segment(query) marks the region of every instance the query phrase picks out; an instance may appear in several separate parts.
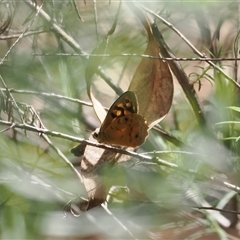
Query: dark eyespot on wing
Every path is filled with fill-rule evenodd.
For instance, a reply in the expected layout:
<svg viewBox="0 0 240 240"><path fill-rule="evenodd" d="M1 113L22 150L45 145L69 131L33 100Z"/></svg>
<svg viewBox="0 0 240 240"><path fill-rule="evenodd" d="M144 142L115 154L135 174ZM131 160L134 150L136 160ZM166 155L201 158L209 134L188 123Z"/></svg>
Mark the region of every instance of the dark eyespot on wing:
<svg viewBox="0 0 240 240"><path fill-rule="evenodd" d="M112 118L116 118L118 116L113 112L110 113Z"/></svg>
<svg viewBox="0 0 240 240"><path fill-rule="evenodd" d="M125 122L128 122L129 120L128 116L127 118L126 116L124 119Z"/></svg>
<svg viewBox="0 0 240 240"><path fill-rule="evenodd" d="M115 107L113 112L114 112L118 113L116 115L117 117L125 115L124 114L124 108L120 106L117 106Z"/></svg>
<svg viewBox="0 0 240 240"><path fill-rule="evenodd" d="M99 137L98 133L94 132L92 136L93 136L93 138L97 139Z"/></svg>
<svg viewBox="0 0 240 240"><path fill-rule="evenodd" d="M131 102L130 101L127 97L125 100L126 105L127 104Z"/></svg>
<svg viewBox="0 0 240 240"><path fill-rule="evenodd" d="M126 105L126 110L132 113L135 113L136 111L133 107L132 105L127 107Z"/></svg>

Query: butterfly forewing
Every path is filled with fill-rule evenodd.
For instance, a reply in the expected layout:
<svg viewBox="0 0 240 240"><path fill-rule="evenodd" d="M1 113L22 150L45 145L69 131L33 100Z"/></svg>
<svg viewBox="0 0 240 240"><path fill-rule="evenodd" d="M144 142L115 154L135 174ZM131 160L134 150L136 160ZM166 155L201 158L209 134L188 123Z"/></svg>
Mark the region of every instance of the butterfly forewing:
<svg viewBox="0 0 240 240"><path fill-rule="evenodd" d="M112 105L109 110L105 119L101 126L100 131L106 129L113 120L118 117L131 114L134 113L138 113L138 102L136 96L133 92L129 91L128 91L124 93L112 104Z"/></svg>

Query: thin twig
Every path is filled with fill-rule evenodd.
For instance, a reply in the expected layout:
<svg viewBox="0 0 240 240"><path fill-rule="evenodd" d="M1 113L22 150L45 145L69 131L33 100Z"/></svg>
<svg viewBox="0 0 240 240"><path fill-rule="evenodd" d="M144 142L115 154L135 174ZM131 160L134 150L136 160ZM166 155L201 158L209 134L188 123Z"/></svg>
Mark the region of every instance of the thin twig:
<svg viewBox="0 0 240 240"><path fill-rule="evenodd" d="M79 19L83 22L84 22L83 18L82 18L78 9L78 8L77 4L75 0L72 0L75 10Z"/></svg>
<svg viewBox="0 0 240 240"><path fill-rule="evenodd" d="M240 58L230 57L215 58L207 57L188 57L190 58L182 57L162 57L154 56L143 54L128 53L116 54L106 54L108 53L101 54L97 54L91 53L87 54L69 53L40 53L42 54L33 53L34 56L65 56L70 57L68 56L73 56L80 57L78 56L93 57L136 57L145 58L162 60L171 61L231 61L240 60Z"/></svg>
<svg viewBox="0 0 240 240"><path fill-rule="evenodd" d="M25 123L16 123L10 122L8 121L0 120L0 124L3 125L7 126L11 126L11 129L17 128L15 129L21 129L48 135L48 136L57 137L68 140L76 142L83 143L100 148L111 150L115 151L119 153L128 155L134 157L141 158L147 160L151 160L151 157L145 156L142 155L135 152L129 151L123 149L112 147L108 145L100 144L97 142L93 142L82 138L74 137L69 135L54 131L51 131L46 128L36 127L30 125Z"/></svg>
<svg viewBox="0 0 240 240"><path fill-rule="evenodd" d="M27 0L24 0L31 8L36 9L39 11L41 17L46 21L51 24L52 30L56 32L65 42L79 54L83 54L82 55L86 61L88 58L89 54L85 52L75 40L62 29L59 25L52 21L51 17L43 10L38 7L35 3L35 2ZM101 75L102 79L105 81L109 80L109 77L105 75L105 74L100 68L97 69L97 74L100 75Z"/></svg>
<svg viewBox="0 0 240 240"><path fill-rule="evenodd" d="M62 39L66 42L77 52L81 54L86 54L81 48L79 44L69 35L56 23L53 21L52 20L50 16L42 9L37 6L34 1L25 0L25 3L35 10L38 11L39 11L41 17L47 21L48 23L52 24L51 27L53 31L57 32Z"/></svg>
<svg viewBox="0 0 240 240"><path fill-rule="evenodd" d="M183 39L186 44L193 50L193 52L202 58L205 58L205 54L201 53L198 49L194 47L190 41L176 28L170 23L160 16L154 12L150 10L142 5L141 4L141 8L145 10L147 12L159 19L166 25L174 31L179 37ZM205 61L215 69L221 73L227 79L231 82L237 87L240 88L240 85L233 79L224 72L219 66L215 65L212 61L208 60Z"/></svg>
<svg viewBox="0 0 240 240"><path fill-rule="evenodd" d="M124 226L128 224L125 223L125 225L109 210L105 204L101 204L102 208L106 211L106 213L110 215L113 219L115 221L122 227L120 228L123 228L125 232L127 232L129 235L130 236L135 240L139 240L133 235L133 233L129 231L128 227Z"/></svg>
<svg viewBox="0 0 240 240"><path fill-rule="evenodd" d="M31 31L25 32L23 36L22 37L22 38L25 37L38 34L49 32L51 30L47 29L49 30L41 30ZM14 34L5 36L0 36L0 40L6 40L16 38L18 38L24 33L22 32L18 34Z"/></svg>
<svg viewBox="0 0 240 240"><path fill-rule="evenodd" d="M73 165L68 159L62 152L59 148L54 145L47 135L43 134L40 135L43 137L43 138L55 152L59 155L72 170L77 176L82 184L83 182L83 176L82 178L81 174ZM34 114L37 118L40 123L40 125L42 128L46 128L45 127L40 117L34 109L35 108L31 108L31 110L32 110ZM34 126L37 127L35 122Z"/></svg>
<svg viewBox="0 0 240 240"><path fill-rule="evenodd" d="M35 15L32 19L31 21L24 31L19 36L16 40L8 50L7 52L1 60L0 63L1 66L5 61L8 56L12 50L24 35L30 28L36 19L39 14L40 11L43 5L41 5ZM24 121L20 112L20 110L15 100L11 94L8 90L7 84L5 82L1 75L0 74L0 79L9 96L13 102L14 105L17 110L18 113L22 122L24 122Z"/></svg>
<svg viewBox="0 0 240 240"><path fill-rule="evenodd" d="M52 97L65 100L76 103L80 104L85 106L92 107L92 103L80 100L74 98L68 97L61 95L53 93L40 92L29 90L17 90L12 88L7 90L11 93L23 94L27 94L36 96L38 95L48 97ZM6 89L2 88L0 88L0 91L6 91Z"/></svg>
<svg viewBox="0 0 240 240"><path fill-rule="evenodd" d="M223 213L227 213L238 214L239 216L240 212L232 210L228 210L214 207L203 207L193 206L193 208L201 210L201 209L210 210L218 211Z"/></svg>
<svg viewBox="0 0 240 240"><path fill-rule="evenodd" d="M43 5L42 5L38 7L38 10L35 15L32 19L28 26L26 28L19 36L16 40L8 50L6 54L4 56L0 62L0 64L1 66L6 59L12 50L24 35L30 28L36 19L39 14L41 10Z"/></svg>
<svg viewBox="0 0 240 240"><path fill-rule="evenodd" d="M72 102L86 106L91 107L93 106L92 103L69 97L53 93L39 92L30 90L26 90L14 89L12 88L7 90L11 93L23 94L27 94L37 96L37 95L41 96L50 97L56 98ZM152 128L166 140L170 142L176 146L181 147L185 147L189 149L191 149L191 147L187 145L186 144L170 134L159 127L157 126L156 126ZM115 89L115 91L120 94L121 94L121 88L120 90L117 86ZM7 89L1 88L0 87L0 91L5 92L6 90ZM104 108L106 111L110 108L105 107ZM2 131L6 131L9 129L6 129Z"/></svg>
<svg viewBox="0 0 240 240"><path fill-rule="evenodd" d="M83 176L82 178L81 174L73 165L68 159L62 152L59 148L54 145L48 137L44 134L42 134L42 136L44 139L49 145L67 164L77 176L81 182L82 184L83 182Z"/></svg>
<svg viewBox="0 0 240 240"><path fill-rule="evenodd" d="M115 152L137 158L137 159L142 160L146 160L147 162L158 163L159 165L174 169L178 169L180 171L196 175L207 178L207 179L216 181L224 185L230 189L240 194L240 187L237 186L232 184L225 181L221 181L210 176L205 176L196 172L196 171L190 169L186 169L180 168L177 164L171 163L167 161L154 156L155 157L145 156L147 155L119 148L117 148L107 145L101 144L80 138L75 137L65 134L53 131L51 131L45 128L41 128L32 126L27 124L20 124L2 120L0 120L0 124L2 125L9 126L13 129L17 128L48 135L48 136L57 137L68 140L81 143L99 148L101 148L114 151Z"/></svg>
<svg viewBox="0 0 240 240"><path fill-rule="evenodd" d="M96 0L93 0L94 14L94 18L95 28L97 40L98 43L99 40L98 25L98 21L97 8L97 4Z"/></svg>
<svg viewBox="0 0 240 240"><path fill-rule="evenodd" d="M89 140L86 140L82 138L75 137L62 133L54 131L51 131L46 128L39 127L35 127L25 123L15 123L7 121L1 120L0 119L0 124L3 125L11 127L11 129L22 129L30 131L48 135L48 136L57 137L68 140L80 143L86 144L92 146L109 150L112 150L118 153L127 155L143 160L153 160L154 158L144 155L146 154L141 154L123 149L114 147L96 142L93 142ZM162 164L167 167L175 168L178 166L175 164L165 162L167 161L162 160ZM159 160L158 158L158 162L161 162L160 158Z"/></svg>

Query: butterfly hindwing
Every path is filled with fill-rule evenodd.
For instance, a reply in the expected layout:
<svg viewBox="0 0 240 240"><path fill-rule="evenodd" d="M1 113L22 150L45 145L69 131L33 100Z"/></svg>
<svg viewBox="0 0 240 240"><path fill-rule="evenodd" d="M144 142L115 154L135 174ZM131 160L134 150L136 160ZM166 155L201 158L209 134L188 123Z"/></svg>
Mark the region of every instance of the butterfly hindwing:
<svg viewBox="0 0 240 240"><path fill-rule="evenodd" d="M131 147L136 147L142 145L145 141L145 140L148 135L148 126L146 120L140 115L136 113L132 113L134 114L119 117L113 120L113 122L103 131L105 137L106 135L106 143L114 145L126 146Z"/></svg>

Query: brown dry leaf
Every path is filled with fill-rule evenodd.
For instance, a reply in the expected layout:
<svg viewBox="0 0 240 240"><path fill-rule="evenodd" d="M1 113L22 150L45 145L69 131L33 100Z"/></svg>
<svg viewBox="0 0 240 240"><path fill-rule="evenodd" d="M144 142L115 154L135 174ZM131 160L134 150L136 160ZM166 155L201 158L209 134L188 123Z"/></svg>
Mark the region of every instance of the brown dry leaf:
<svg viewBox="0 0 240 240"><path fill-rule="evenodd" d="M106 112L104 108L100 102L96 99L91 90L92 83L92 79L94 75L97 71L103 59L102 55L98 57L90 57L85 71L85 78L87 85L87 91L93 105L93 108L95 112L101 123L103 122L106 116ZM108 41L108 36L106 36L97 46L92 52L92 54L100 54L98 55L105 53L107 47Z"/></svg>
<svg viewBox="0 0 240 240"><path fill-rule="evenodd" d="M167 113L171 107L173 95L173 85L172 76L167 63L157 59L143 58L138 67L135 73L129 88L130 91L132 91L137 95L139 104L139 114L143 116L147 121L150 127L150 128L160 121ZM112 168L116 163L129 160L131 157L114 152L110 150L106 150L91 146L86 146L83 158L81 162L81 173L83 177L86 190L88 194L88 200L81 203L81 210L85 211L99 205L105 201L108 190L103 180L103 176L101 175L101 171L106 164ZM159 56L159 47L152 34L151 29L143 12L141 12L142 16L142 21L148 33L149 40L145 54L152 56ZM100 103L95 99L90 90L90 84L88 90L91 99L95 107ZM92 141L96 141L91 135L90 140ZM98 107L94 109L99 115ZM87 71L90 75L91 78L91 71ZM102 120L103 117L98 117Z"/></svg>
<svg viewBox="0 0 240 240"><path fill-rule="evenodd" d="M147 121L151 129L155 124L161 121L168 112L172 104L173 94L173 83L172 76L167 63L163 61L158 59L148 58L143 58L140 63L134 75L128 90L135 92L138 98L139 106L139 114L143 116ZM147 31L149 40L147 47L144 54L156 57L159 57L159 46L154 37L149 23L146 15L138 8L134 7L134 12L140 19L142 23Z"/></svg>
<svg viewBox="0 0 240 240"><path fill-rule="evenodd" d="M110 190L106 186L103 179L103 175L101 175L101 169L105 166L112 167L118 162L126 161L130 159L130 156L120 154L110 150L107 150L96 147L90 146L86 146L84 155L80 166L81 174L83 178L83 182L88 195L88 201L82 202L80 208L83 212L99 205L105 201L107 192ZM91 135L90 140L92 141L96 141Z"/></svg>

